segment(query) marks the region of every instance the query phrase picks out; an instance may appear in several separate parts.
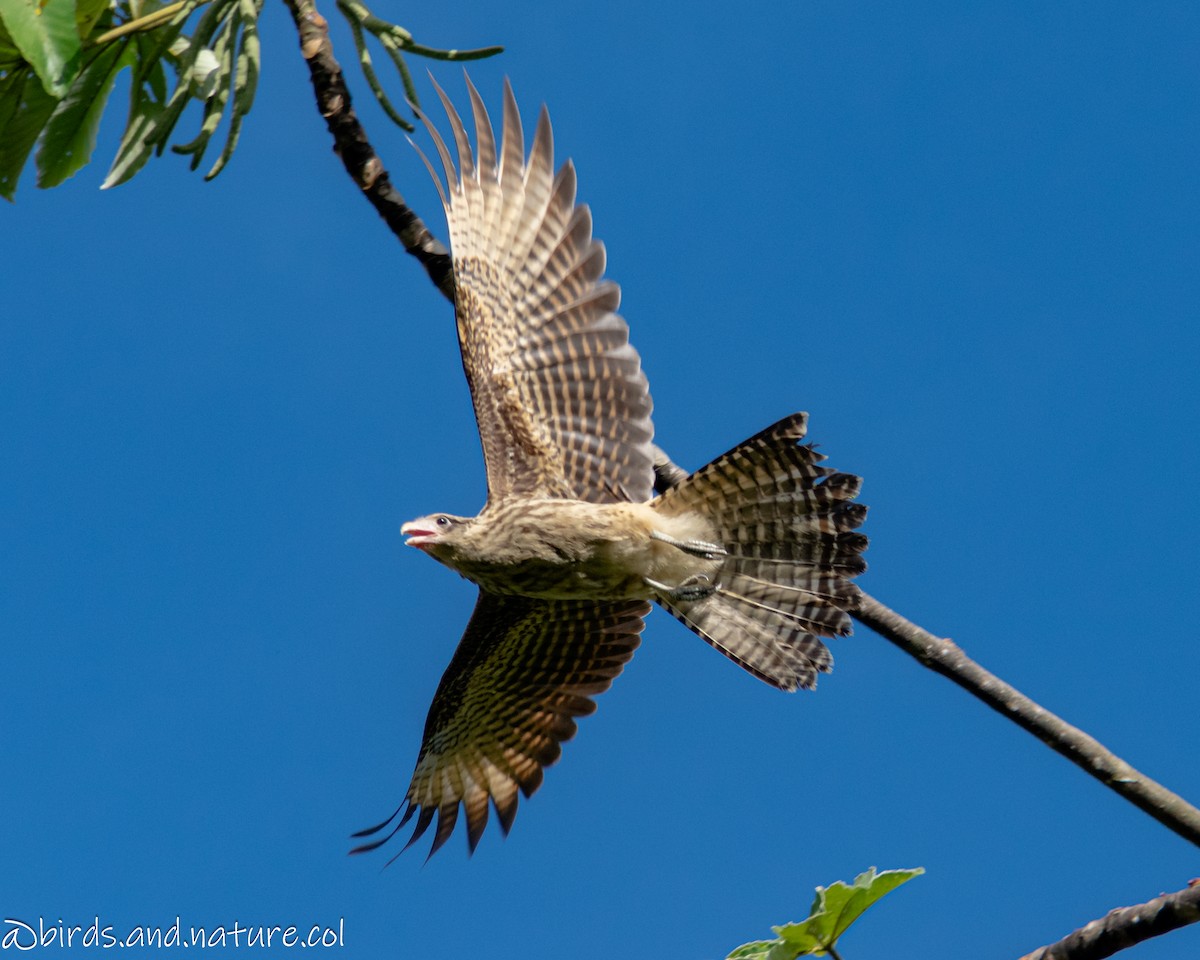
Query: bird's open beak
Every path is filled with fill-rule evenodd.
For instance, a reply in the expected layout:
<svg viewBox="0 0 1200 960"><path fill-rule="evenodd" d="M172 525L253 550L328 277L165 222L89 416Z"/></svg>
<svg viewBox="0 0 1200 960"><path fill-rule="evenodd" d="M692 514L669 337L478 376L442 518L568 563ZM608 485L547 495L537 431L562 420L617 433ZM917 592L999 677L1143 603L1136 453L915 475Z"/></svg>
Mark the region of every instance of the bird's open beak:
<svg viewBox="0 0 1200 960"><path fill-rule="evenodd" d="M402 525L400 529L401 535L408 538L405 542L406 546L422 547L427 545L435 540L437 535L435 531L426 528L417 522L410 522Z"/></svg>

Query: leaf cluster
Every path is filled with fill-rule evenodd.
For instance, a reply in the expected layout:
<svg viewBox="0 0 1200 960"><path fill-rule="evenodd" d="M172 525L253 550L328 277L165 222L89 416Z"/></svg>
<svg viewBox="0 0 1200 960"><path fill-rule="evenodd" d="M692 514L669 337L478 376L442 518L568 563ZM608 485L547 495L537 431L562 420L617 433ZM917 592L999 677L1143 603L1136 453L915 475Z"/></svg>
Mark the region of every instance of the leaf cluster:
<svg viewBox="0 0 1200 960"><path fill-rule="evenodd" d="M129 103L123 136L102 188L123 184L165 150L186 108L194 101L202 104L199 128L192 140L172 145L172 151L190 157L193 171L201 164L218 130L225 124L224 144L204 178L215 178L230 161L255 98L261 63L258 23L264 0L179 0L164 5L160 0L0 0L0 196L13 200L20 176L36 146L37 186L56 187L91 161L100 122L119 73L131 70ZM340 0L339 7L350 25L365 76L377 100L397 124L412 129L390 101L375 72L365 41L368 34L379 42L397 68L408 100L418 102L403 53L445 60L475 59L500 52L499 46L465 51L439 50L416 43L409 32L376 17L358 0Z"/></svg>
<svg viewBox="0 0 1200 960"><path fill-rule="evenodd" d="M103 187L115 186L131 178L152 155L162 153L185 107L194 99L204 103L201 133L185 148L197 166L231 99L233 108L224 150L207 176L215 176L233 154L242 120L252 107L259 69L257 23L263 0L184 0L166 5L153 0L0 0L0 195L12 200L23 169L35 145L38 186L45 188L61 184L91 160L99 125L118 74L131 69L130 100L124 135ZM183 31L201 6L190 33Z"/></svg>
<svg viewBox="0 0 1200 960"><path fill-rule="evenodd" d="M361 69L375 98L391 120L406 131L412 132L414 128L396 109L379 80L365 38L368 33L377 40L393 63L400 77L407 102L412 105L419 104L417 92L403 55L406 52L432 59L448 61L466 61L486 58L504 51L502 46L492 46L470 50L436 49L417 43L409 31L374 16L360 0L337 0L338 9L346 19L351 29Z"/></svg>
<svg viewBox="0 0 1200 960"><path fill-rule="evenodd" d="M923 868L887 870L878 873L873 867L855 878L852 885L839 881L826 888L818 886L809 916L805 920L771 928L777 935L776 939L751 942L738 947L727 956L726 960L789 960L808 955L823 956L829 954L836 956L836 943L845 931L874 903L907 881L923 873Z"/></svg>

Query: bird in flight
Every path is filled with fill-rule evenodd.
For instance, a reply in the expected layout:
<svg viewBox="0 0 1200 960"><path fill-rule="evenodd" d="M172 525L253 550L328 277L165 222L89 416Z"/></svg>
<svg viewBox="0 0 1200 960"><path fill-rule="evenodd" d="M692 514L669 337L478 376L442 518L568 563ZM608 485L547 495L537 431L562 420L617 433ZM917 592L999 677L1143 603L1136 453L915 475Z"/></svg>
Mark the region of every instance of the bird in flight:
<svg viewBox="0 0 1200 960"><path fill-rule="evenodd" d="M467 79L477 149L446 94L437 87L452 133L452 148L424 117L445 174L445 185L425 156L448 216L458 336L483 448L488 490L485 508L474 518L437 512L402 525L407 542L477 584L476 609L432 700L412 781L402 804L387 821L354 836L367 839L354 853L379 848L415 815L410 847L438 817L430 857L448 840L462 811L472 853L493 809L506 835L515 817L519 794L531 796L584 715L633 656L653 601L754 676L785 691L811 687L833 661L821 638L846 635L859 592L850 579L864 570L860 478L819 465L824 457L804 443L807 414L789 415L675 484L657 484L649 386L618 310L620 288L604 274L605 247L593 238L590 210L576 201L576 175L570 160L554 173L551 125L543 106L528 156L516 100L506 80L499 145L479 93Z"/></svg>

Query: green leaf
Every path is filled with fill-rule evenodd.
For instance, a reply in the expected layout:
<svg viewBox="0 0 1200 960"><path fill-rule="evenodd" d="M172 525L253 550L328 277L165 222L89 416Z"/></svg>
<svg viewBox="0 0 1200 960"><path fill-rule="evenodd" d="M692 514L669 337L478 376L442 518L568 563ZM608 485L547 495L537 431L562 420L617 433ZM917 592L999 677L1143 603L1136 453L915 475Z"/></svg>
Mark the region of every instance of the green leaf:
<svg viewBox="0 0 1200 960"><path fill-rule="evenodd" d="M100 18L111 6L110 0L76 0L76 13L78 32L81 38L87 39Z"/></svg>
<svg viewBox="0 0 1200 960"><path fill-rule="evenodd" d="M195 57L231 10L228 0L212 4L201 18L191 39L184 42L185 49L171 64L177 74L175 89L167 96L162 58L177 40L186 18L198 4L193 0L182 7L168 26L154 30L151 35L138 40L138 63L134 76L129 119L116 156L101 189L108 189L126 182L143 167L155 151L160 151L190 99L191 70Z"/></svg>
<svg viewBox="0 0 1200 960"><path fill-rule="evenodd" d="M44 188L56 186L73 175L91 160L100 120L117 75L126 66L132 64L132 52L128 44L118 42L110 45L101 52L76 80L65 98L58 105L48 122L37 154L38 186Z"/></svg>
<svg viewBox="0 0 1200 960"><path fill-rule="evenodd" d="M7 71L21 65L25 62L19 51L14 45L11 37L0 20L0 70Z"/></svg>
<svg viewBox="0 0 1200 960"><path fill-rule="evenodd" d="M162 58L170 52L173 53L176 43L181 43L185 50L190 43L180 36L183 28L197 5L197 0L193 0L182 7L168 24L158 27L151 31L137 34L136 39L138 45L139 63L136 76L144 79L155 66L161 75L162 69ZM165 101L165 94L155 89L155 95L159 101Z"/></svg>
<svg viewBox="0 0 1200 960"><path fill-rule="evenodd" d="M81 43L76 24L76 8L74 0L0 0L0 18L23 58L34 68L46 92L57 99L64 96L79 70L81 55Z"/></svg>
<svg viewBox="0 0 1200 960"><path fill-rule="evenodd" d="M767 960L769 952L780 941L756 941L742 945L729 954L726 960Z"/></svg>
<svg viewBox="0 0 1200 960"><path fill-rule="evenodd" d="M811 950L810 943L818 950L833 944L872 904L902 884L925 871L921 868L906 870L891 870L877 873L874 867L856 877L851 886L839 881L826 888L818 887L809 920L772 929L788 944L799 944Z"/></svg>
<svg viewBox="0 0 1200 960"><path fill-rule="evenodd" d="M803 921L772 928L780 939L745 944L728 955L727 960L790 960L803 955L825 955L847 929L875 902L910 879L923 873L923 868L884 871L878 874L874 867L856 877L851 886L839 881L826 888L818 886L809 917Z"/></svg>
<svg viewBox="0 0 1200 960"><path fill-rule="evenodd" d="M3 89L0 93L0 195L10 201L14 199L18 181L29 154L57 104L57 100L46 93L42 85L30 68L21 68L3 79Z"/></svg>
<svg viewBox="0 0 1200 960"><path fill-rule="evenodd" d="M177 73L176 86L162 107L161 114L156 120L151 143L157 153L161 154L165 148L166 142L185 109L191 101L191 70L199 53L205 49L215 34L226 29L226 22L237 8L237 0L219 0L212 4L198 22L185 51L179 55L173 65Z"/></svg>
<svg viewBox="0 0 1200 960"><path fill-rule="evenodd" d="M112 0L76 0L76 23L78 36L85 42L102 19L111 20ZM0 72L14 69L28 62L15 46L11 36L0 19Z"/></svg>
<svg viewBox="0 0 1200 960"><path fill-rule="evenodd" d="M172 146L172 151L181 154L192 154L191 169L195 170L199 166L212 136L221 122L235 78L233 67L239 16L235 13L229 28L218 35L210 52L207 48L200 53L212 52L216 65L213 74L219 83L215 83L212 95L206 100L201 128L196 137L188 143Z"/></svg>
<svg viewBox="0 0 1200 960"><path fill-rule="evenodd" d="M191 70L192 94L199 99L207 100L212 97L216 90L221 77L220 71L221 64L213 49L205 48L199 51Z"/></svg>
<svg viewBox="0 0 1200 960"><path fill-rule="evenodd" d="M252 106L255 96L260 64L260 49L256 23L258 9L255 0L240 0L241 23L243 27L236 62L236 69L233 75L234 93L234 108L224 148L219 158L205 175L204 180L211 181L222 171L232 157L237 145L244 120Z"/></svg>
<svg viewBox="0 0 1200 960"><path fill-rule="evenodd" d="M126 182L134 176L145 164L154 151L156 143L162 132L160 124L164 121L164 105L148 95L144 87L140 85L134 90L128 121L116 157L100 189L108 189Z"/></svg>
<svg viewBox="0 0 1200 960"><path fill-rule="evenodd" d="M167 94L167 84L165 71L162 61L160 60L147 69L145 82L154 98L161 102L166 100Z"/></svg>
<svg viewBox="0 0 1200 960"><path fill-rule="evenodd" d="M23 91L23 85L27 72L19 67L9 72L0 79L0 140L2 140L5 127L18 109Z"/></svg>

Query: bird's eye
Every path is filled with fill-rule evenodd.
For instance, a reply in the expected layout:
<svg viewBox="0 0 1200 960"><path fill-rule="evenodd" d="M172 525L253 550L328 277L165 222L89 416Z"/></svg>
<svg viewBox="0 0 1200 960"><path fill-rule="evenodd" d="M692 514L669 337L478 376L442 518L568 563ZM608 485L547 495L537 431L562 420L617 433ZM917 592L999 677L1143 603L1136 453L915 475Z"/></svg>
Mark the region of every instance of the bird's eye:
<svg viewBox="0 0 1200 960"><path fill-rule="evenodd" d="M442 528L445 528L451 525L451 522L449 518L445 516L439 516L436 520L436 525Z"/></svg>

